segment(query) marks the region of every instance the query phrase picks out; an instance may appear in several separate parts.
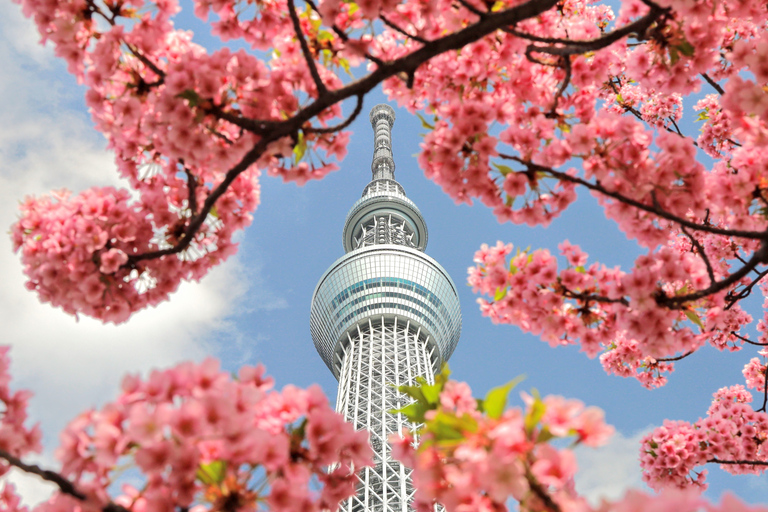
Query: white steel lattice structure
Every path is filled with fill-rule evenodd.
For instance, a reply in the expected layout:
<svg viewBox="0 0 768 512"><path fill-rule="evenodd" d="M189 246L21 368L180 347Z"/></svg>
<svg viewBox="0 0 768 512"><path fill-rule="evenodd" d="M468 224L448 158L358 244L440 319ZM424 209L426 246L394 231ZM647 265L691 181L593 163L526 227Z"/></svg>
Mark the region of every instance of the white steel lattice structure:
<svg viewBox="0 0 768 512"><path fill-rule="evenodd" d="M386 104L372 108L370 116L375 135L372 180L349 212L344 226L343 243L346 254L334 263L320 279L312 299L310 326L315 346L328 367L339 380L337 408L357 428L370 430L376 465L361 472L357 495L342 505L343 512L409 512L414 492L409 470L391 457L387 437L412 427L402 415L390 412L407 405L409 398L396 390L397 386L416 383L417 375L430 381L455 349L461 330L461 315L456 287L445 270L434 260L423 252L427 243L427 227L421 213L394 178L394 162L391 147L391 131L395 112Z"/></svg>

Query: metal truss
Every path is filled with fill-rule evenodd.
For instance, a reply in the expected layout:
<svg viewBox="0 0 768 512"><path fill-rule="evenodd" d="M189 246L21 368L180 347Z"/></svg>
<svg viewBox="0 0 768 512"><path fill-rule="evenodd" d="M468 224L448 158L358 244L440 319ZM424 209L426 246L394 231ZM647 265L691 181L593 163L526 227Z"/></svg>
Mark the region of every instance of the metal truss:
<svg viewBox="0 0 768 512"><path fill-rule="evenodd" d="M434 346L420 329L413 329L408 319L379 317L362 322L348 337L342 348L343 358L340 364L337 410L358 429L367 429L370 433L372 446L375 453L375 466L361 471L357 495L342 504L339 510L345 512L409 512L414 493L410 470L392 458L388 439L391 434L402 435L404 429L410 429L414 426L400 414L390 412L408 405L413 400L396 390L399 385L416 385L416 377L421 376L433 384L435 372L432 354Z"/></svg>

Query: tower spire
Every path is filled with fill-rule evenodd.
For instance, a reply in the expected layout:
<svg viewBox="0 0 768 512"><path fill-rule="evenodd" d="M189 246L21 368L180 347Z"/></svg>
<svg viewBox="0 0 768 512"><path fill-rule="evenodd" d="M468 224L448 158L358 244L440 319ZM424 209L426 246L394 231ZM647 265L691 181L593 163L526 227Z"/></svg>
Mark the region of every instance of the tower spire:
<svg viewBox="0 0 768 512"><path fill-rule="evenodd" d="M395 120L395 112L389 105L383 104L374 106L370 113L370 121L374 131L374 149L373 158L371 166L372 174L372 180L385 179L394 180L395 163L393 157L391 141L391 130Z"/></svg>

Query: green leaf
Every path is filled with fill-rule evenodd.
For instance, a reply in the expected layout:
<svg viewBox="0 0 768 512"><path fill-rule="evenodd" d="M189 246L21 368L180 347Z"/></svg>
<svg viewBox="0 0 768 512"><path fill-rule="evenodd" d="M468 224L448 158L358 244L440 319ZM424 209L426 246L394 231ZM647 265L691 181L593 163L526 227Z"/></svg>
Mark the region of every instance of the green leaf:
<svg viewBox="0 0 768 512"><path fill-rule="evenodd" d="M687 310L685 313L688 319L690 320L697 325L702 329L704 329L704 326L700 318L696 312L692 310Z"/></svg>
<svg viewBox="0 0 768 512"><path fill-rule="evenodd" d="M699 113L698 118L697 116L696 121L704 121L709 119L710 117L708 113L708 108Z"/></svg>
<svg viewBox="0 0 768 512"><path fill-rule="evenodd" d="M498 301L502 299L506 296L507 292L507 287L502 287L504 288L497 288L497 289L494 296L494 301Z"/></svg>
<svg viewBox="0 0 768 512"><path fill-rule="evenodd" d="M304 136L303 132L299 130L297 142L293 150L294 156L297 163L301 160L306 152L307 146Z"/></svg>
<svg viewBox="0 0 768 512"><path fill-rule="evenodd" d="M428 410L430 410L425 403L419 402L414 402L402 408L390 411L392 413L401 413L410 421L414 423L425 423L425 415Z"/></svg>
<svg viewBox="0 0 768 512"><path fill-rule="evenodd" d="M534 401L524 419L524 425L527 432L532 432L534 428L540 421L546 411L546 406L540 398L538 393L535 389L531 391L534 396Z"/></svg>
<svg viewBox="0 0 768 512"><path fill-rule="evenodd" d="M526 377L521 375L510 381L505 385L493 388L486 395L483 401L484 409L488 417L495 419L497 419L501 417L506 407L507 399L509 392L522 381Z"/></svg>
<svg viewBox="0 0 768 512"><path fill-rule="evenodd" d="M187 89L176 96L187 100L190 107L195 107L199 104L201 99L197 93L197 92L191 89Z"/></svg>
<svg viewBox="0 0 768 512"><path fill-rule="evenodd" d="M403 385L398 387L398 391L407 395L413 398L419 402L427 403L427 400L422 390L422 386L413 386Z"/></svg>
<svg viewBox="0 0 768 512"><path fill-rule="evenodd" d="M578 266L574 268L575 271L582 274L586 272L586 270L584 266Z"/></svg>
<svg viewBox="0 0 768 512"><path fill-rule="evenodd" d="M223 482L226 472L226 462L221 460L215 460L207 464L200 464L196 474L197 479L207 485L219 484Z"/></svg>
<svg viewBox="0 0 768 512"><path fill-rule="evenodd" d="M670 60L670 64L673 66L679 61L680 57L680 55L676 46L673 46L669 48Z"/></svg>
<svg viewBox="0 0 768 512"><path fill-rule="evenodd" d="M695 50L692 44L686 40L675 47L685 56L689 57L694 56Z"/></svg>
<svg viewBox="0 0 768 512"><path fill-rule="evenodd" d="M440 394L442 390L442 386L435 384L424 384L421 388L424 397L429 405L435 405L439 404L440 398Z"/></svg>
<svg viewBox="0 0 768 512"><path fill-rule="evenodd" d="M416 113L417 117L420 119L422 126L426 129L430 130L434 130L435 126L429 123L428 123L424 117L418 113Z"/></svg>
<svg viewBox="0 0 768 512"><path fill-rule="evenodd" d="M504 176L514 172L513 169L508 166L495 163L493 163L493 166Z"/></svg>

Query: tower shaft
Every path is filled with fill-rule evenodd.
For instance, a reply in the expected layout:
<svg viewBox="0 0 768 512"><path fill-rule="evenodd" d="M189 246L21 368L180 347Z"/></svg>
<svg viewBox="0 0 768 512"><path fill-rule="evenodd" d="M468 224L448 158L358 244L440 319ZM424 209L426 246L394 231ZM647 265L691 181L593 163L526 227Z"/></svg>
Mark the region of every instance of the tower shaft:
<svg viewBox="0 0 768 512"><path fill-rule="evenodd" d="M407 512L414 492L410 476L411 471L392 457L388 439L393 434L402 435L404 430L414 428L402 414L390 412L408 405L411 398L397 391L396 387L402 385L417 385L416 377L420 375L432 383L434 372L432 354L428 353L427 344L419 329L412 329L407 319L370 318L348 335L348 343L345 348L340 376L337 410L358 429L368 429L374 454L374 467L365 469L361 472L357 495L346 502L340 509L344 512L380 511Z"/></svg>

